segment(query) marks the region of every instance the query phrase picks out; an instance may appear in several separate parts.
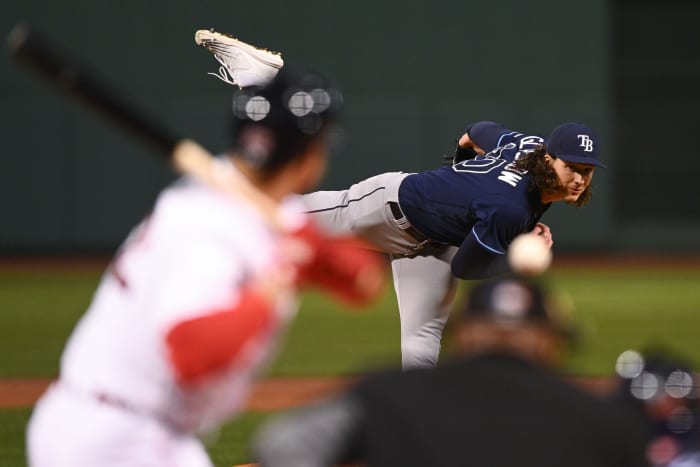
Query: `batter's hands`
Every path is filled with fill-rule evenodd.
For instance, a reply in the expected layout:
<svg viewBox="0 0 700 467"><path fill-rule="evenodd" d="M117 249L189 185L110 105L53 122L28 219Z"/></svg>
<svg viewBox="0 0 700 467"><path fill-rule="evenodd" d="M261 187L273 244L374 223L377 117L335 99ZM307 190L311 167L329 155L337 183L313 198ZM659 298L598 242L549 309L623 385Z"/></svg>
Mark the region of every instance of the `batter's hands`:
<svg viewBox="0 0 700 467"><path fill-rule="evenodd" d="M537 223L534 229L529 234L535 235L541 237L543 241L544 241L548 248L551 248L553 244L553 240L550 228L546 225L542 223Z"/></svg>
<svg viewBox="0 0 700 467"><path fill-rule="evenodd" d="M285 249L296 264L296 282L300 287L315 286L327 291L349 304L356 305L366 305L380 296L385 280L385 263L382 257L374 251L368 249L365 243L353 237L329 236L317 228L313 222L308 221L305 225L291 234L287 240Z"/></svg>

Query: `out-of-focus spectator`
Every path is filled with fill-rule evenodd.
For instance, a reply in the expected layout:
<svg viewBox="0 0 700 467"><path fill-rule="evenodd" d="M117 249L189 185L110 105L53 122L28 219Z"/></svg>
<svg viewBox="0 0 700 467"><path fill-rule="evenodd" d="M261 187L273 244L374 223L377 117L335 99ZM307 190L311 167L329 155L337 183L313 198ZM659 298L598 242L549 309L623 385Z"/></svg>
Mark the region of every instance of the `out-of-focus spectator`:
<svg viewBox="0 0 700 467"><path fill-rule="evenodd" d="M623 352L618 358L616 368L621 378L621 383L615 397L618 402L634 409L639 418L639 422L647 431L647 446L645 451L649 463L655 467L700 467L700 391L698 385L698 377L685 358L663 349L650 349L641 353L631 350Z"/></svg>

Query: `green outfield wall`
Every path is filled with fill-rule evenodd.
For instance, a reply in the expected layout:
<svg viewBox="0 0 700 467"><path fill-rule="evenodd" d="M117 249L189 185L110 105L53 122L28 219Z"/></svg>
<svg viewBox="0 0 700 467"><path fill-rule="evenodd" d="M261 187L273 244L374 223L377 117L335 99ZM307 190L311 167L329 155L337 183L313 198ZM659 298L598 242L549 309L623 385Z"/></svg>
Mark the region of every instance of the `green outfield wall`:
<svg viewBox="0 0 700 467"><path fill-rule="evenodd" d="M696 2L568 1L351 1L151 1L25 0L4 3L0 30L5 36L17 21L28 21L58 40L119 87L125 97L217 153L226 149L226 124L232 88L205 74L218 66L208 53L193 43L194 30L205 27L231 32L244 40L283 52L285 60L306 63L326 72L342 86L347 104L342 142L335 150L323 188L342 188L365 177L387 170L417 171L438 166L466 123L487 118L524 131L546 134L562 120L584 121L599 130L609 170L596 172L594 201L584 210L555 205L546 216L561 251L700 251L700 191L695 180L700 163L693 137L698 122L699 34L692 21L700 15ZM132 225L148 212L159 190L175 177L148 149L14 66L4 54L0 59L0 129L3 144L0 174L0 253L100 252L113 250Z"/></svg>

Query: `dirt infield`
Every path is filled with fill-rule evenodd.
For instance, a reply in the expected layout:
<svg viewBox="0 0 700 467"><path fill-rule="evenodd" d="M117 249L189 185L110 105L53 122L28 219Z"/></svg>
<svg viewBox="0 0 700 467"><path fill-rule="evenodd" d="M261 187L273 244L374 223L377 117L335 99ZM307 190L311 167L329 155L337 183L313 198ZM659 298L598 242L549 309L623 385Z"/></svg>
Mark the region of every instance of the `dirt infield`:
<svg viewBox="0 0 700 467"><path fill-rule="evenodd" d="M327 377L323 378L311 377L297 377L293 378L270 378L261 381L254 386L252 395L247 405L247 410L264 411L269 411L285 409L313 401L336 393L349 384L354 379L349 377ZM0 379L0 408L31 407L52 381L48 379Z"/></svg>
<svg viewBox="0 0 700 467"><path fill-rule="evenodd" d="M262 411L270 411L286 409L312 402L339 392L357 378L350 377L301 377L287 378L277 377L262 380L255 385L250 399L247 405L247 410ZM52 381L48 379L0 379L0 409L7 408L31 407ZM614 382L611 378L570 378L571 382L594 393L603 394L612 390Z"/></svg>

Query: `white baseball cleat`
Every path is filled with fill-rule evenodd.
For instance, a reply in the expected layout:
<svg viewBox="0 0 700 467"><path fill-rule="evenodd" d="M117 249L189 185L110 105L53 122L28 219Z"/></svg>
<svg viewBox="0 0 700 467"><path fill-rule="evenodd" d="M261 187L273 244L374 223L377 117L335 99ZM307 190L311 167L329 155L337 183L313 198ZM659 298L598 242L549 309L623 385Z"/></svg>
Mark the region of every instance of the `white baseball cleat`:
<svg viewBox="0 0 700 467"><path fill-rule="evenodd" d="M284 64L281 54L252 46L229 35L217 32L212 29L200 29L195 32L195 42L210 51L221 65L217 73L208 73L229 84L236 85L241 88L264 85L271 81Z"/></svg>

